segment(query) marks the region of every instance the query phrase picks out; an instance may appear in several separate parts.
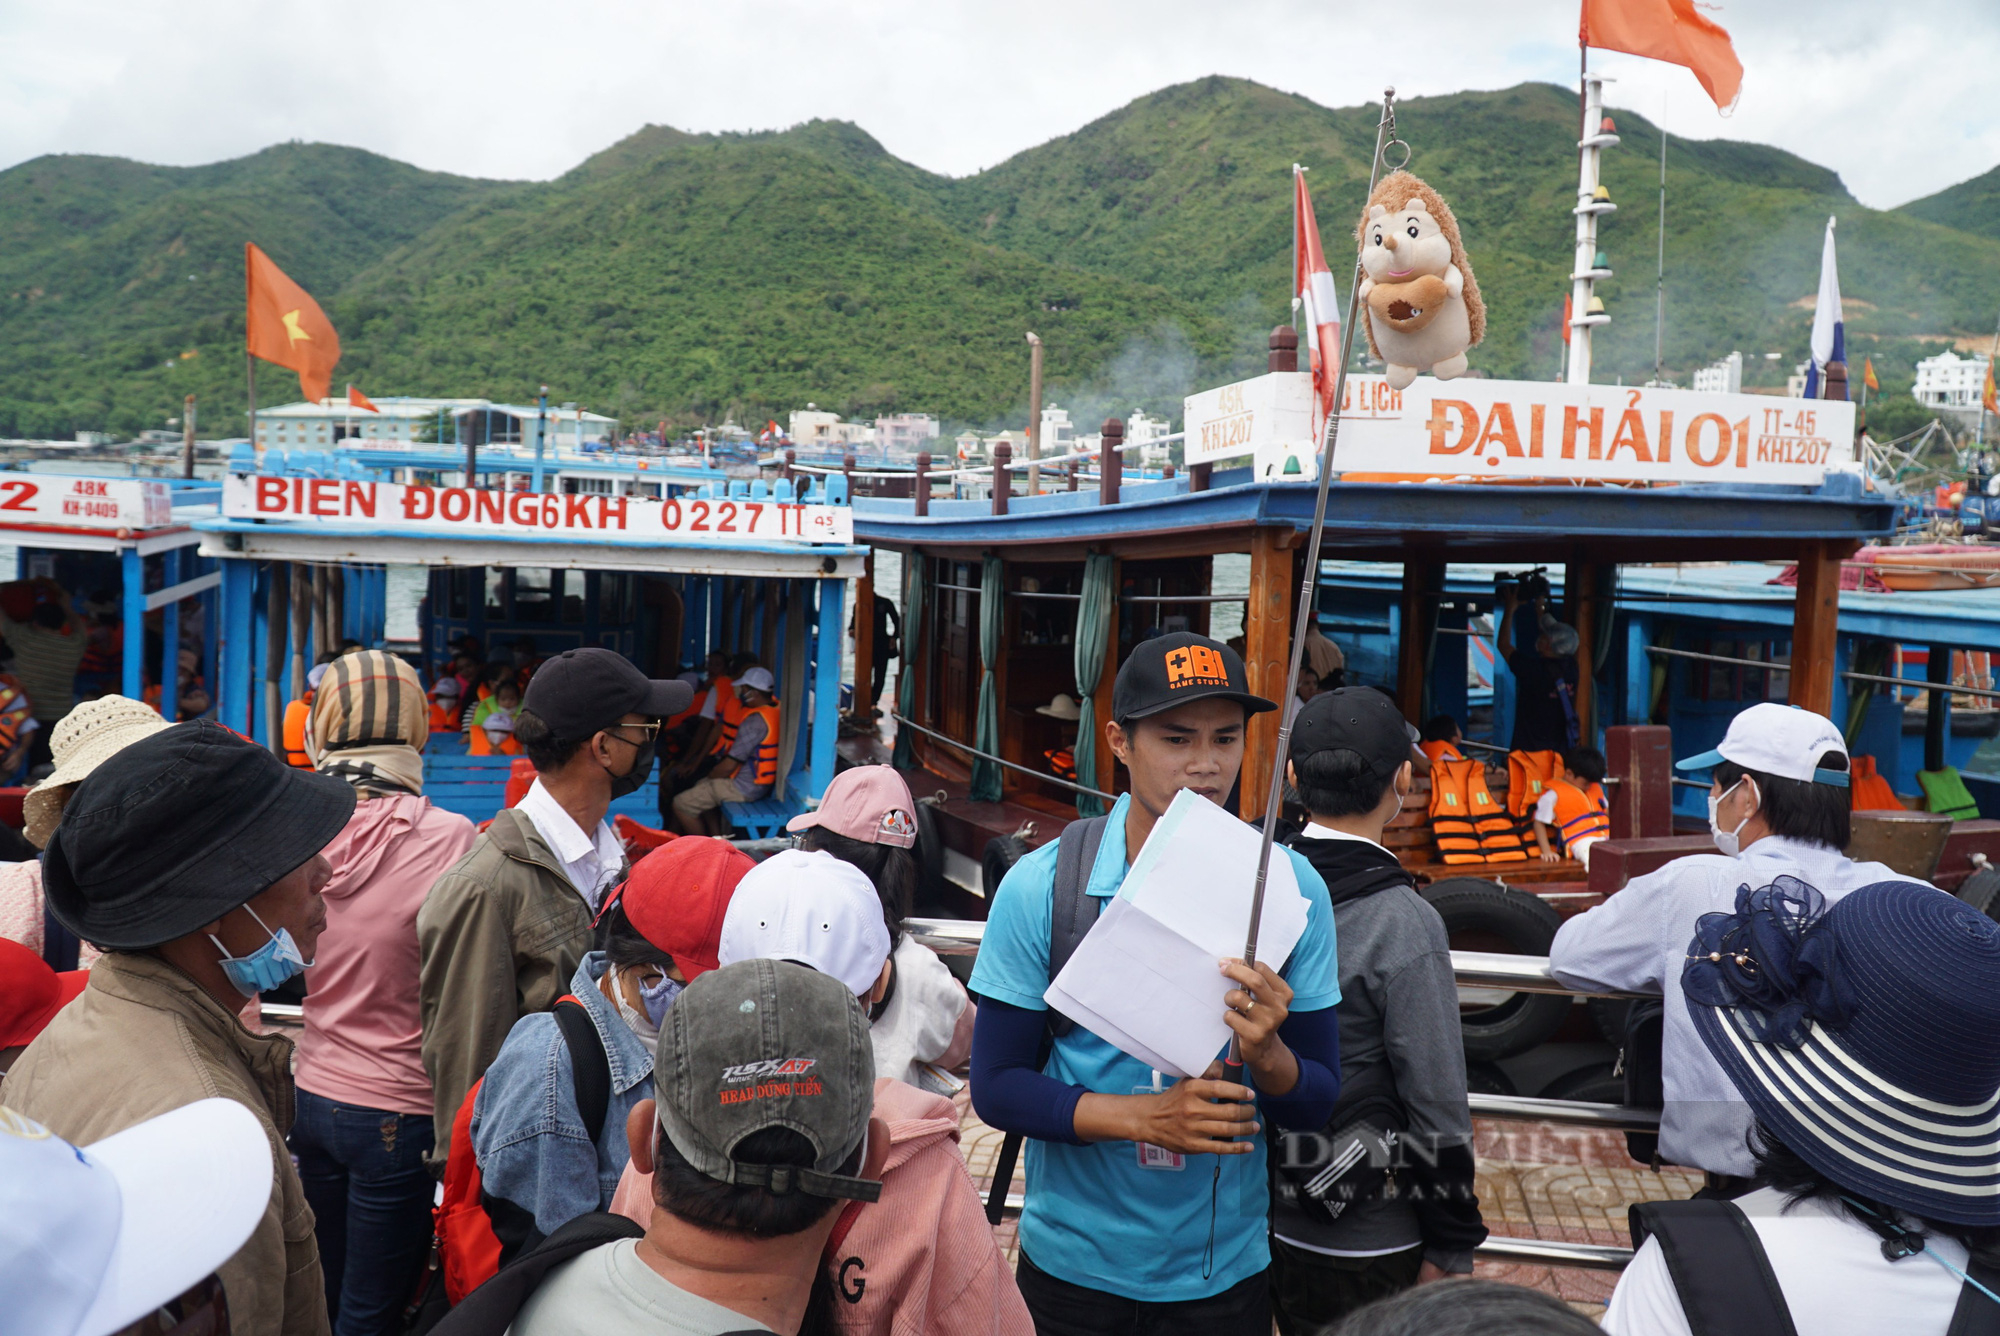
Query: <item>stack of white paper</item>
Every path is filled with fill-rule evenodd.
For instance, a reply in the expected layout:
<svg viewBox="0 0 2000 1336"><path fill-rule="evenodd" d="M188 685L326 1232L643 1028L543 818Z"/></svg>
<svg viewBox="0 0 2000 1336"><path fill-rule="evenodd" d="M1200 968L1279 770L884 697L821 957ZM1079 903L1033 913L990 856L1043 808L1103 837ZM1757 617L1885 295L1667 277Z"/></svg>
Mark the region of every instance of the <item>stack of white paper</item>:
<svg viewBox="0 0 2000 1336"><path fill-rule="evenodd" d="M1236 985L1219 971L1221 959L1242 957L1248 932L1260 833L1205 799L1183 790L1158 822L1123 883L1044 996L1048 1004L1148 1066L1178 1077L1200 1075L1229 1042L1223 997ZM1288 958L1307 926L1308 902L1299 891L1288 855L1273 849L1258 940L1258 960L1276 967Z"/></svg>

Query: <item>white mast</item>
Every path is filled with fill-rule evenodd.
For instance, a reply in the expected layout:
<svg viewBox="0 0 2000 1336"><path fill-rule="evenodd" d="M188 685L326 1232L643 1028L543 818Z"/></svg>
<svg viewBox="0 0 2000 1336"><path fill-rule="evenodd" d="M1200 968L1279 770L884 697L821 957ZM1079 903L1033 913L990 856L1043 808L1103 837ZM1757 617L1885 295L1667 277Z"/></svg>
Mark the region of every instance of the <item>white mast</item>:
<svg viewBox="0 0 2000 1336"><path fill-rule="evenodd" d="M1592 365L1592 333L1596 326L1609 323L1609 314L1591 310L1595 280L1612 276L1609 267L1598 265L1597 218L1616 209L1606 193L1601 194L1600 151L1619 142L1617 134L1603 131L1602 85L1607 77L1584 69L1582 75L1583 110L1579 148L1579 182L1576 209L1576 250L1571 278L1573 283L1567 375L1567 384L1589 384Z"/></svg>

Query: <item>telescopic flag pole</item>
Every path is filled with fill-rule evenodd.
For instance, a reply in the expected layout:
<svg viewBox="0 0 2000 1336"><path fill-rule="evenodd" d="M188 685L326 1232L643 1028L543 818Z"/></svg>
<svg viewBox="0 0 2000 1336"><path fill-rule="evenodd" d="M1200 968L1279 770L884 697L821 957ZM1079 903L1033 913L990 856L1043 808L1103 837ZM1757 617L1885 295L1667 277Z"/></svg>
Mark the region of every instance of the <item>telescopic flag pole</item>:
<svg viewBox="0 0 2000 1336"><path fill-rule="evenodd" d="M1280 726L1269 779L1244 962L1254 967L1269 868L1280 809L1292 722L1287 705L1294 697L1301 668L1306 632L1313 614L1319 562L1344 391L1355 333L1362 272L1357 248L1341 342L1340 357L1330 409L1325 426L1314 516L1293 630L1285 688L1280 700ZM1402 141L1395 138L1394 88L1385 89L1368 190L1370 199L1379 180L1385 149ZM1237 1067L1241 1061L1239 1040L1232 1039L1229 1064ZM1403 165L1408 165L1407 144Z"/></svg>

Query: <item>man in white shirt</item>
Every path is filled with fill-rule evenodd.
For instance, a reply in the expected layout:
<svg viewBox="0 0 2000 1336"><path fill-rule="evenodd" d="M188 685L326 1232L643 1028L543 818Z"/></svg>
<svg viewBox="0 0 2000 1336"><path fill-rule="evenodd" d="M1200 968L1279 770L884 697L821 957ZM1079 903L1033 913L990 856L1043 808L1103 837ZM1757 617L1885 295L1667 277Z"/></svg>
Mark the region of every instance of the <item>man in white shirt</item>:
<svg viewBox="0 0 2000 1336"><path fill-rule="evenodd" d="M623 847L605 818L611 801L642 786L652 769L660 720L691 705L694 693L684 682L649 680L625 658L606 648L565 651L543 663L529 683L516 724L516 736L539 774L528 795L514 808L500 811L469 851L432 886L417 917L423 1060L433 1082L436 1141L433 1163L441 1166L447 1155L453 1120L519 1017L550 1009L567 988L589 944L591 925L606 892L624 873Z"/></svg>
<svg viewBox="0 0 2000 1336"><path fill-rule="evenodd" d="M1803 880L1831 902L1861 886L1904 878L1880 863L1856 863L1842 852L1850 837L1848 756L1841 734L1825 717L1795 707L1763 702L1735 716L1720 747L1678 763L1679 770L1713 769L1709 817L1720 853L1687 856L1630 882L1599 906L1562 924L1549 953L1556 979L1574 989L1660 992L1665 1004L1662 1062L1665 1096L1659 1147L1662 1160L1708 1171L1712 1185L1725 1192L1740 1189L1756 1169L1746 1140L1752 1124L1750 1109L1695 1033L1681 989L1682 966L1701 916L1734 909L1738 887L1764 888L1783 875Z"/></svg>

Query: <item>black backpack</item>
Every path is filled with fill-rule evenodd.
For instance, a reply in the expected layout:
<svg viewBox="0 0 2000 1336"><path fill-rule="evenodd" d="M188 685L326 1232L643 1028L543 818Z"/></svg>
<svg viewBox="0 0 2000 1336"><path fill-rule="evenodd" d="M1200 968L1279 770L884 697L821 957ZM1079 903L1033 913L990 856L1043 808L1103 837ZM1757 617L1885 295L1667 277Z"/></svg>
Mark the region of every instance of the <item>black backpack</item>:
<svg viewBox="0 0 2000 1336"><path fill-rule="evenodd" d="M1732 1202L1698 1199L1634 1204L1629 1211L1629 1225L1635 1250L1650 1236L1657 1239L1693 1336L1799 1336L1792 1315L1756 1231L1742 1211ZM2000 1336L2000 1305L1970 1282L1964 1283L1946 1336ZM1967 1275L1989 1289L2000 1289L2000 1270L1972 1260Z"/></svg>
<svg viewBox="0 0 2000 1336"><path fill-rule="evenodd" d="M1085 893L1088 876L1101 844L1108 817L1101 816L1070 822L1058 838L1057 862L1053 878L1049 948L1049 980L1054 981L1092 927L1102 908L1100 900ZM996 1163L986 1211L989 1224L1000 1224L1024 1137L1011 1131L1005 1134ZM1055 1038L1071 1033L1075 1021L1050 1008L1046 1013L1046 1023L1036 1063L1038 1069L1047 1063Z"/></svg>

